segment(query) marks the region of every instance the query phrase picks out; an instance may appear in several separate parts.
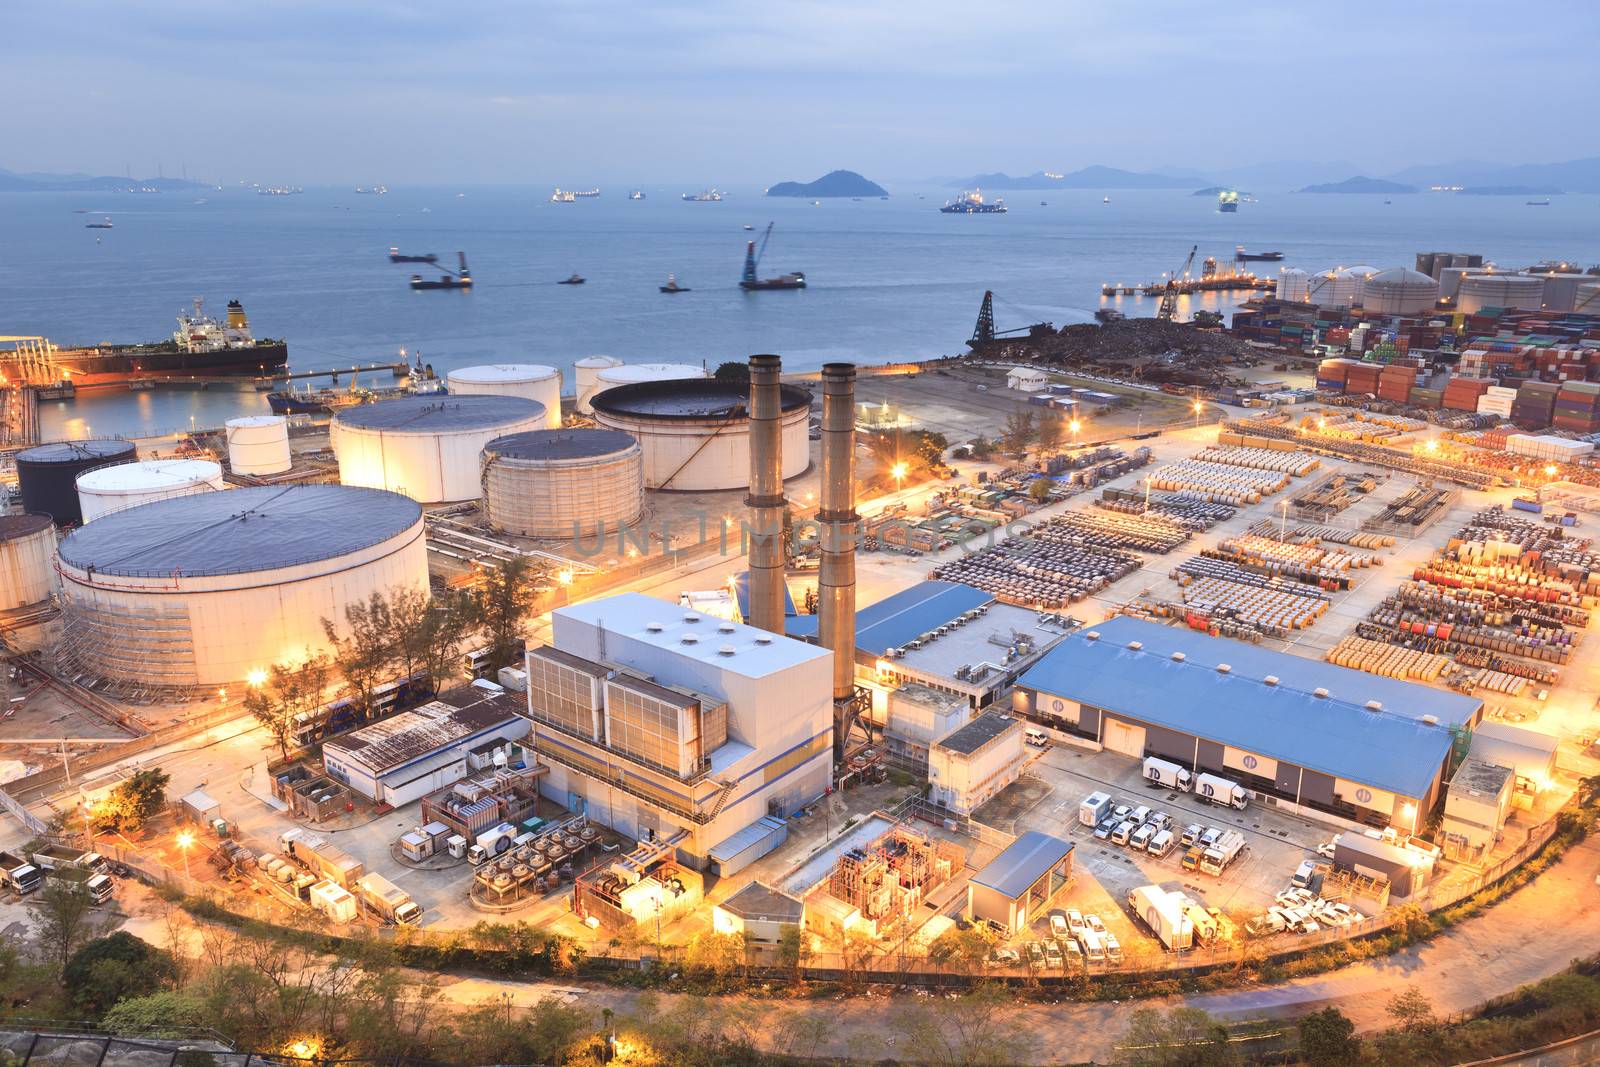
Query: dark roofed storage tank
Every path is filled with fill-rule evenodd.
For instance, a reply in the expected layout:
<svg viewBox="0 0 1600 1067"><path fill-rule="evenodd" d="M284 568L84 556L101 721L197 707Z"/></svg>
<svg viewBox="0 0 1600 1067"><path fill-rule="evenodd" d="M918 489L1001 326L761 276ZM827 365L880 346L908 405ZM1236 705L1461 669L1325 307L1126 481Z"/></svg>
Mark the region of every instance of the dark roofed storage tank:
<svg viewBox="0 0 1600 1067"><path fill-rule="evenodd" d="M137 461L137 452L134 444L123 439L101 438L43 444L22 451L15 457L24 512L49 514L58 526L79 523L82 519L76 484L77 476L94 468Z"/></svg>

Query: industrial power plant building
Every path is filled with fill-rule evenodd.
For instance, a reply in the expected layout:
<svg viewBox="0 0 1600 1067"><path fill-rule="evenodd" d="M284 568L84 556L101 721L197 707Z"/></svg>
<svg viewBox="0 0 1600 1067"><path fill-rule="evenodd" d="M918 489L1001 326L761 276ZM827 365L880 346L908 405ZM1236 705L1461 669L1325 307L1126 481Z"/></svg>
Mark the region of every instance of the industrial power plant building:
<svg viewBox="0 0 1600 1067"><path fill-rule="evenodd" d="M420 799L463 779L469 773L468 751L488 743L526 738L530 726L523 714L521 695L469 685L445 693L430 702L326 741L323 747L323 766L328 776L376 803L397 807Z"/></svg>
<svg viewBox="0 0 1600 1067"><path fill-rule="evenodd" d="M1020 713L1077 738L1136 759L1155 755L1197 771L1223 775L1254 791L1257 801L1299 812L1332 816L1350 823L1417 833L1440 803L1454 739L1477 724L1485 710L1480 700L1130 617L1116 617L1062 642L1019 680L1014 707Z"/></svg>
<svg viewBox="0 0 1600 1067"><path fill-rule="evenodd" d="M641 594L627 593L561 608L553 612L553 645L527 652L527 704L538 757L549 769L540 788L556 802L633 838L673 844L682 862L730 874L783 841L783 817L822 794L832 782L832 659L826 650L737 623L698 614Z"/></svg>
<svg viewBox="0 0 1600 1067"><path fill-rule="evenodd" d="M64 604L62 654L77 675L118 688L220 686L238 682L279 662L295 662L329 647L323 619L342 629L346 605L403 587L427 589L429 577L421 507L414 500L382 490L326 485L233 488L161 500L106 514L67 535L57 552Z"/></svg>

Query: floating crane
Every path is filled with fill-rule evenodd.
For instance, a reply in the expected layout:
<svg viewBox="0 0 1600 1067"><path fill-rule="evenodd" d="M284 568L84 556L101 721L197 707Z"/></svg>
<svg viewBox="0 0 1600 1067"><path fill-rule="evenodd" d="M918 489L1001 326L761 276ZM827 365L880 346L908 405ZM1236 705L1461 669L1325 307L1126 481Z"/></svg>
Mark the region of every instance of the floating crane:
<svg viewBox="0 0 1600 1067"><path fill-rule="evenodd" d="M1157 319L1161 321L1174 321L1180 278L1186 278L1190 271L1196 255L1198 246L1192 246L1182 269L1170 277L1166 284L1157 313Z"/></svg>
<svg viewBox="0 0 1600 1067"><path fill-rule="evenodd" d="M459 271L452 272L446 267L440 266L439 269L444 272L437 281L425 280L419 275L412 275L409 286L414 290L455 289L471 289L473 282L464 253L458 251Z"/></svg>
<svg viewBox="0 0 1600 1067"><path fill-rule="evenodd" d="M775 224L769 221L758 251L753 240L748 242L742 277L739 286L746 291L801 289L807 288L804 272L791 272L780 276L763 279L758 277L757 269L763 256Z"/></svg>
<svg viewBox="0 0 1600 1067"><path fill-rule="evenodd" d="M1049 333L1053 330L1053 323L1043 322L1003 331L996 331L994 323L994 294L986 289L973 333L967 342L969 348L976 350L998 342L1015 341L1025 339L1020 335L1031 337Z"/></svg>

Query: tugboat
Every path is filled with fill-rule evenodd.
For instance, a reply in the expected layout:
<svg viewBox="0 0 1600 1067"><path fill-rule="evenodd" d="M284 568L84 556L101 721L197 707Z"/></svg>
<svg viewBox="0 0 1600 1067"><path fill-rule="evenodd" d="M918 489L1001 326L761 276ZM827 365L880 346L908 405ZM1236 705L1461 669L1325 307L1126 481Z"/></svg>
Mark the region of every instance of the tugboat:
<svg viewBox="0 0 1600 1067"><path fill-rule="evenodd" d="M110 229L115 227L110 217L106 216L100 221L92 221L85 223L85 228L100 229Z"/></svg>
<svg viewBox="0 0 1600 1067"><path fill-rule="evenodd" d="M980 189L969 192L965 191L957 198L948 202L938 210L942 213L957 214L1004 213L1008 210L1002 197L990 202L985 201Z"/></svg>
<svg viewBox="0 0 1600 1067"><path fill-rule="evenodd" d="M774 225L769 222L761 243L761 248L758 253L754 240L748 242L742 278L739 284L741 289L748 291L779 290L796 290L806 288L807 283L804 273L798 271L764 279L757 276L757 267L764 253Z"/></svg>
<svg viewBox="0 0 1600 1067"><path fill-rule="evenodd" d="M712 187L697 194L683 193L681 199L687 202L721 202L724 198L723 194Z"/></svg>
<svg viewBox="0 0 1600 1067"><path fill-rule="evenodd" d="M579 274L574 273L567 278L559 281L557 284L566 285L580 285L585 284L586 279Z"/></svg>
<svg viewBox="0 0 1600 1067"><path fill-rule="evenodd" d="M1236 246L1234 259L1241 262L1254 261L1281 261L1284 257L1284 253L1280 251L1265 251L1253 252L1249 251L1243 246Z"/></svg>
<svg viewBox="0 0 1600 1067"><path fill-rule="evenodd" d="M668 279L666 283L658 287L659 291L663 293L676 293L692 291L691 288L680 286L677 282L674 274L669 273Z"/></svg>
<svg viewBox="0 0 1600 1067"><path fill-rule="evenodd" d="M1551 206L1551 200L1547 197L1536 200L1529 200L1525 202L1525 206Z"/></svg>
<svg viewBox="0 0 1600 1067"><path fill-rule="evenodd" d="M458 251L459 263L459 271L453 274L449 273L442 274L437 281L424 280L420 275L412 275L409 286L414 290L471 289L473 282L464 253Z"/></svg>
<svg viewBox="0 0 1600 1067"><path fill-rule="evenodd" d="M400 253L398 246L389 246L389 260L393 263L426 263L433 264L438 262L438 256L433 253L412 255Z"/></svg>
<svg viewBox="0 0 1600 1067"><path fill-rule="evenodd" d="M641 200L646 199L646 194L641 190L635 189L630 192L628 198L630 200Z"/></svg>

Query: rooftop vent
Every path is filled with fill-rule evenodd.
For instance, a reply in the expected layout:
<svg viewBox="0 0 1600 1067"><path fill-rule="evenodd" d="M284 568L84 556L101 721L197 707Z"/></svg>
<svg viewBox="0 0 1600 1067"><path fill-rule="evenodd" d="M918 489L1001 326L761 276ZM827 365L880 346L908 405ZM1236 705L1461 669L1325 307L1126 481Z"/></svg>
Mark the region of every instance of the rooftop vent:
<svg viewBox="0 0 1600 1067"><path fill-rule="evenodd" d="M1368 710L1376 712L1382 710L1383 706L1382 702L1374 699L1366 702L1365 706Z"/></svg>
<svg viewBox="0 0 1600 1067"><path fill-rule="evenodd" d="M1172 661L1181 663L1186 660L1186 654L1180 651L1176 652L1173 652L1170 657Z"/></svg>
<svg viewBox="0 0 1600 1067"><path fill-rule="evenodd" d="M681 642L686 645L692 645L697 644L699 639L696 635L687 633L681 636Z"/></svg>
<svg viewBox="0 0 1600 1067"><path fill-rule="evenodd" d="M1318 698L1326 699L1329 695L1329 691L1323 687L1319 687L1313 690L1313 695Z"/></svg>
<svg viewBox="0 0 1600 1067"><path fill-rule="evenodd" d="M1098 630L1090 630L1086 632L1085 636L1087 640L1098 640L1101 636Z"/></svg>
<svg viewBox="0 0 1600 1067"><path fill-rule="evenodd" d="M724 621L718 625L718 631L721 633L733 633L736 631L736 627L734 623L730 621Z"/></svg>
<svg viewBox="0 0 1600 1067"><path fill-rule="evenodd" d="M1142 650L1143 646L1141 641L1129 641L1126 647L1130 650L1137 651Z"/></svg>
<svg viewBox="0 0 1600 1067"><path fill-rule="evenodd" d="M1426 714L1421 717L1422 722L1429 725L1438 725L1439 721L1438 716L1431 714Z"/></svg>
<svg viewBox="0 0 1600 1067"><path fill-rule="evenodd" d="M686 613L683 617L683 621L687 623L694 624L701 621L701 617L698 613Z"/></svg>
<svg viewBox="0 0 1600 1067"><path fill-rule="evenodd" d="M735 646L730 644L724 644L719 646L718 653L721 656L733 656L736 652Z"/></svg>
<svg viewBox="0 0 1600 1067"><path fill-rule="evenodd" d="M1264 684L1271 686L1275 686L1279 684L1279 678L1274 675L1266 675L1263 680Z"/></svg>
<svg viewBox="0 0 1600 1067"><path fill-rule="evenodd" d="M1221 663L1216 666L1217 673L1227 674L1231 672L1231 665L1226 663Z"/></svg>
<svg viewBox="0 0 1600 1067"><path fill-rule="evenodd" d="M756 636L755 640L758 645L770 645L774 639L771 634L761 633Z"/></svg>
<svg viewBox="0 0 1600 1067"><path fill-rule="evenodd" d="M653 633L659 633L663 631L664 627L660 622L649 622L646 627L647 631Z"/></svg>

